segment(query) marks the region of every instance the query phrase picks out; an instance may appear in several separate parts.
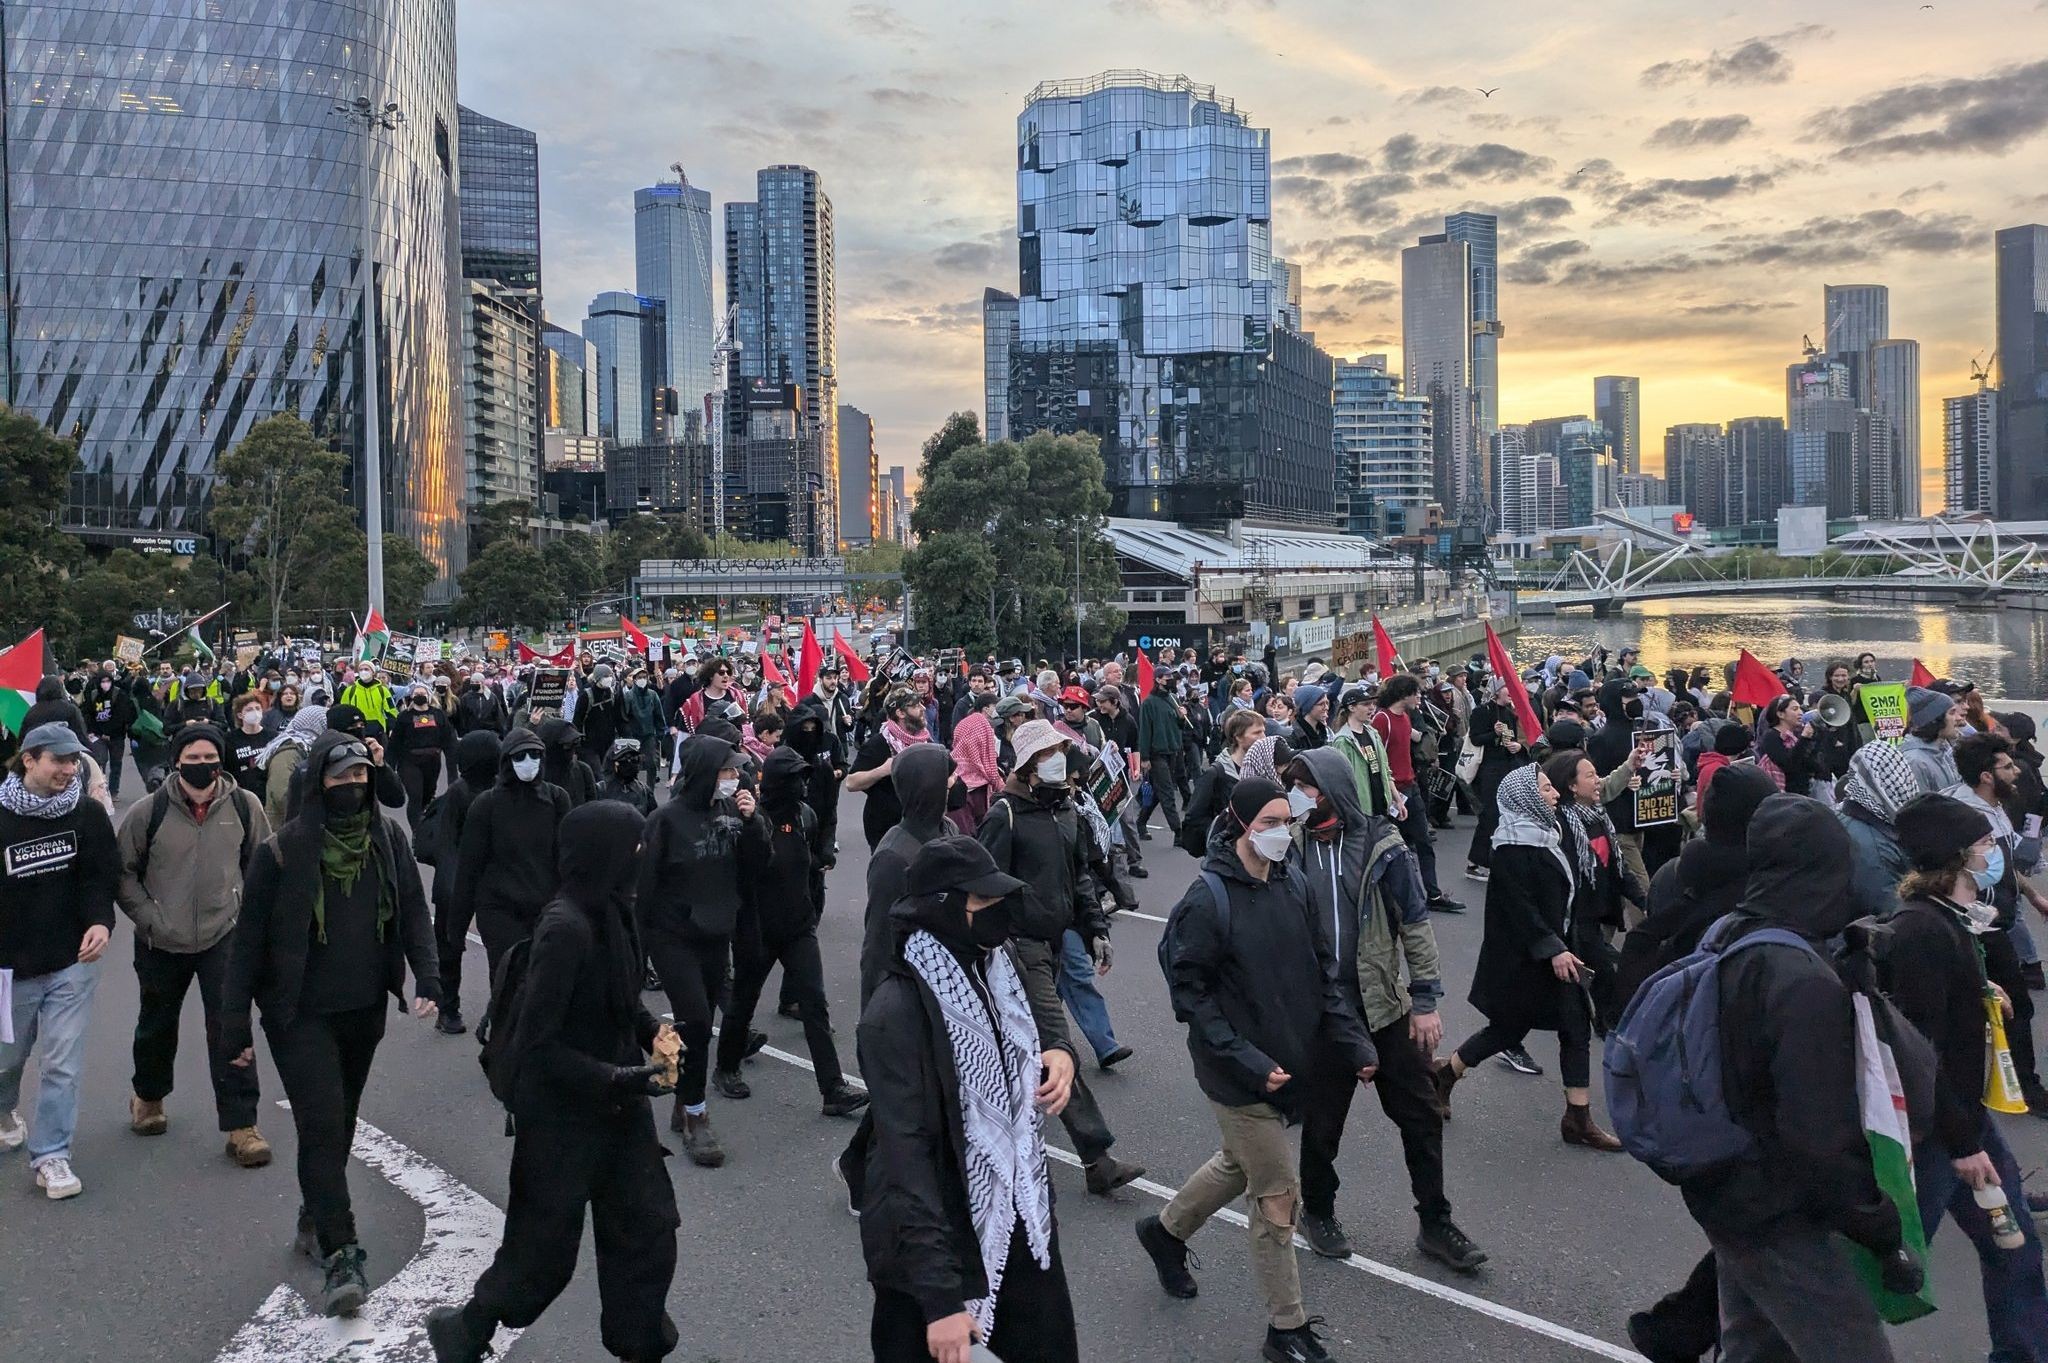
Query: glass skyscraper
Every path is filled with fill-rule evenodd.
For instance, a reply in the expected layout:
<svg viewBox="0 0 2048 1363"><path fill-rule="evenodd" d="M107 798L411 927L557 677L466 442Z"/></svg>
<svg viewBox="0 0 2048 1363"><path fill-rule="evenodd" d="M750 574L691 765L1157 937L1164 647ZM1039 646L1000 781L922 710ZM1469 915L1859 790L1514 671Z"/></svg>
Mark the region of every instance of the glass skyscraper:
<svg viewBox="0 0 2048 1363"><path fill-rule="evenodd" d="M665 308L663 301L612 290L595 297L583 324L583 337L595 347L597 358L597 434L622 445L636 445L656 439L655 401L666 363Z"/></svg>
<svg viewBox="0 0 2048 1363"><path fill-rule="evenodd" d="M2001 229L1995 234L1998 401L1996 513L2002 520L2048 520L2048 226L2035 224Z"/></svg>
<svg viewBox="0 0 2048 1363"><path fill-rule="evenodd" d="M1613 458L1621 474L1641 474L1640 378L1632 376L1601 376L1595 378L1594 416L1605 428L1613 444Z"/></svg>
<svg viewBox="0 0 2048 1363"><path fill-rule="evenodd" d="M1209 524L1245 517L1328 525L1333 520L1336 482L1331 432L1332 362L1307 337L1283 327L1271 249L1270 136L1212 88L1178 77L1115 70L1084 80L1046 82L1031 92L1017 123L1019 238L1018 336L1010 364L1008 434L1014 439L1038 430L1093 433L1100 439L1113 514Z"/></svg>
<svg viewBox="0 0 2048 1363"><path fill-rule="evenodd" d="M543 288L540 231L540 206L537 137L532 132L459 105L460 204L462 271L468 279L487 281L532 294L531 314L538 319Z"/></svg>
<svg viewBox="0 0 2048 1363"><path fill-rule="evenodd" d="M996 288L985 288L983 297L985 414L983 434L986 441L992 443L1009 439L1010 373L1011 353L1018 339L1019 312L1017 296Z"/></svg>
<svg viewBox="0 0 2048 1363"><path fill-rule="evenodd" d="M543 430L578 436L597 436L599 360L595 345L580 334L551 324L543 324L541 337L543 346L542 417Z"/></svg>
<svg viewBox="0 0 2048 1363"><path fill-rule="evenodd" d="M5 305L0 397L78 442L83 463L62 514L65 528L115 541L135 532L203 529L215 463L260 419L291 411L352 456L351 495L361 486L365 217L374 237L385 528L413 540L441 570L441 593L464 565L464 445L457 382L459 270L456 191L455 0L366 5L335 0L274 0L268 5L191 4L191 0L58 0L5 7ZM402 126L369 134L332 108L359 96L400 106ZM368 213L360 189L365 155L372 171Z"/></svg>
<svg viewBox="0 0 2048 1363"><path fill-rule="evenodd" d="M839 541L850 547L872 545L879 536L879 489L880 477L875 448L873 418L855 407L842 405L838 412L841 476L839 490Z"/></svg>
<svg viewBox="0 0 2048 1363"><path fill-rule="evenodd" d="M1500 318L1498 254L1498 219L1495 215L1462 211L1445 217L1445 235L1450 241L1462 241L1469 247L1471 340L1470 345L1470 378L1474 408L1475 486L1482 500L1489 481L1484 469L1484 454L1490 450L1490 437L1499 424L1499 348L1504 331Z"/></svg>
<svg viewBox="0 0 2048 1363"><path fill-rule="evenodd" d="M703 397L714 387L712 276L713 242L710 193L680 180L634 191L636 290L640 295L665 300L668 327L666 383L677 391L681 413L703 413Z"/></svg>
<svg viewBox="0 0 2048 1363"><path fill-rule="evenodd" d="M1471 272L1469 244L1440 234L1426 237L1401 252L1402 336L1405 392L1428 399L1432 413L1434 499L1452 513L1475 496L1476 405L1471 380Z"/></svg>

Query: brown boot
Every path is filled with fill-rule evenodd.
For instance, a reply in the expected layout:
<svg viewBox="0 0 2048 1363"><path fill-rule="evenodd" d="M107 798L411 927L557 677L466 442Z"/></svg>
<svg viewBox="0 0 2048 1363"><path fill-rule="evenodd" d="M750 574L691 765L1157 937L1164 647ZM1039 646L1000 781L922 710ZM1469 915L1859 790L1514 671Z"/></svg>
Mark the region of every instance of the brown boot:
<svg viewBox="0 0 2048 1363"><path fill-rule="evenodd" d="M1444 1122L1451 1119L1450 1095L1453 1087L1460 1077L1448 1058L1435 1063L1431 1075L1436 1103Z"/></svg>
<svg viewBox="0 0 2048 1363"><path fill-rule="evenodd" d="M145 1136L163 1135L167 1131L168 1120L161 1100L145 1100L131 1095L130 1106L130 1129L135 1134Z"/></svg>
<svg viewBox="0 0 2048 1363"><path fill-rule="evenodd" d="M227 1133L226 1152L241 1168L256 1168L267 1166L272 1160L272 1148L255 1126L236 1129Z"/></svg>
<svg viewBox="0 0 2048 1363"><path fill-rule="evenodd" d="M1594 1122L1588 1104L1569 1104L1560 1126L1561 1137L1564 1143L1603 1152L1621 1152L1624 1146L1615 1136L1601 1128Z"/></svg>

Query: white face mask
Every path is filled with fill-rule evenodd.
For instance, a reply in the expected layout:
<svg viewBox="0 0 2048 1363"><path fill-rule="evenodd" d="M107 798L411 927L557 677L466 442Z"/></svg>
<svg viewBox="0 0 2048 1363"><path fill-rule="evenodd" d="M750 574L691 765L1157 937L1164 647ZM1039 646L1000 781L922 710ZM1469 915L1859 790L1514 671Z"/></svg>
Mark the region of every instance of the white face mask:
<svg viewBox="0 0 2048 1363"><path fill-rule="evenodd" d="M633 686L637 689L645 689L648 684L648 680L643 677L633 679Z"/></svg>
<svg viewBox="0 0 2048 1363"><path fill-rule="evenodd" d="M1047 784L1062 784L1067 778L1067 760L1064 753L1058 753L1042 759L1037 763L1035 769L1040 779Z"/></svg>
<svg viewBox="0 0 2048 1363"><path fill-rule="evenodd" d="M541 759L538 755L514 758L512 768L516 778L524 782L531 782L537 778L541 767Z"/></svg>
<svg viewBox="0 0 2048 1363"><path fill-rule="evenodd" d="M718 800L728 800L733 798L738 791L740 783L737 778L719 780L716 787L715 795Z"/></svg>
<svg viewBox="0 0 2048 1363"><path fill-rule="evenodd" d="M1268 862L1278 863L1284 860L1293 844L1292 836L1288 827L1282 827L1251 831L1249 840L1254 850Z"/></svg>
<svg viewBox="0 0 2048 1363"><path fill-rule="evenodd" d="M244 712L242 722L245 729L252 731L260 727L263 713L260 709L253 708Z"/></svg>
<svg viewBox="0 0 2048 1363"><path fill-rule="evenodd" d="M1289 790L1287 798L1289 807L1290 817L1297 820L1303 818L1315 808L1317 802L1298 789Z"/></svg>

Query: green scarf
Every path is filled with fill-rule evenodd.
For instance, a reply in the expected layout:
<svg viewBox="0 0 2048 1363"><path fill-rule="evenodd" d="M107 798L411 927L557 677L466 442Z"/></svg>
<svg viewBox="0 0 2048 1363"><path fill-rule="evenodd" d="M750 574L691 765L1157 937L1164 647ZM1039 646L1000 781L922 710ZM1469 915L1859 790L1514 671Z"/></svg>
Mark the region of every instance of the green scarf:
<svg viewBox="0 0 2048 1363"><path fill-rule="evenodd" d="M332 877L345 893L350 893L367 863L372 859L373 845L370 826L375 812L366 811L358 815L329 820L325 826L320 856L322 873L316 886L312 909L316 928L316 940L323 945L327 943L324 889L327 878ZM387 924L396 916L391 885L379 867L376 934L379 942L385 941Z"/></svg>

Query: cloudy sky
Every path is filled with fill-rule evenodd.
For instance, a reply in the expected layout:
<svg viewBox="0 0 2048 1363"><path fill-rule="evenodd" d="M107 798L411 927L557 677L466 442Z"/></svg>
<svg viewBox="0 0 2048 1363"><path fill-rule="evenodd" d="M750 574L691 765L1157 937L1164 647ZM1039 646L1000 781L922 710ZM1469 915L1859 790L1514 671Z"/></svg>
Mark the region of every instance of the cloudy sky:
<svg viewBox="0 0 2048 1363"><path fill-rule="evenodd" d="M1398 249L1460 207L1502 215L1503 420L1590 412L1592 375L1642 375L1644 444L1657 462L1666 424L1783 412L1783 369L1820 325L1823 283L1888 283L1894 334L1923 342L1923 472L1932 510L1940 501L1940 397L1969 391L1968 362L1992 348L1992 230L2048 216L2048 0L1864 0L1855 6L1719 8L1666 0L1471 0L1453 7L1380 0L920 0L849 4L824 0L460 0L460 88L465 104L537 131L542 147L545 284L553 321L575 329L595 292L633 286L631 193L679 160L717 202L751 198L756 167L794 161L820 171L837 213L841 398L874 414L883 464L906 462L950 410L981 408L979 299L986 284L1015 289L1015 118L1036 82L1133 67L1210 82L1273 133L1275 249L1305 267L1307 324L1335 355L1399 350Z"/></svg>

